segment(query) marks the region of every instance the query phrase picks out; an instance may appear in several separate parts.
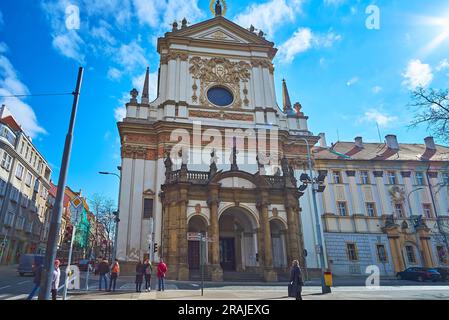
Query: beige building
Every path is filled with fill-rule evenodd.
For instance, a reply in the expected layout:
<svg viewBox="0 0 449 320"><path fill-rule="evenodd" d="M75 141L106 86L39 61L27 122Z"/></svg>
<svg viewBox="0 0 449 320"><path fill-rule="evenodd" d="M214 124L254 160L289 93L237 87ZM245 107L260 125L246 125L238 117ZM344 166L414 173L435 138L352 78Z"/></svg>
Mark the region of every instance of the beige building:
<svg viewBox="0 0 449 320"><path fill-rule="evenodd" d="M47 162L33 144L31 140L21 128L5 105L0 108L0 244L1 264L14 264L22 253L36 253L42 251L40 245L42 226L45 220L46 204L50 182L51 170Z"/></svg>
<svg viewBox="0 0 449 320"><path fill-rule="evenodd" d="M387 135L384 143L365 143L361 137L357 137L354 142L338 142L330 147L326 145L325 136L323 135L319 146L314 148L315 166L317 170L327 171L326 189L319 197L320 209L329 267L336 275L363 275L368 265L377 265L383 275L393 275L411 266L448 266L447 241L449 234L449 148L435 144L432 137L426 137L423 144L413 144L399 143L395 135Z"/></svg>

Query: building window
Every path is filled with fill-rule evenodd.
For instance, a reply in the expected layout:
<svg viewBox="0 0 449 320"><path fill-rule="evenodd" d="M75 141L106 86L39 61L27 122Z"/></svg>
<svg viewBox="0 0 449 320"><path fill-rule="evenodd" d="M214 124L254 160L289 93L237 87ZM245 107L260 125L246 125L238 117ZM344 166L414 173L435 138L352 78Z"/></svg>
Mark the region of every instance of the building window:
<svg viewBox="0 0 449 320"><path fill-rule="evenodd" d="M377 215L375 207L375 204L373 203L366 203L366 207L368 216L371 217L376 217Z"/></svg>
<svg viewBox="0 0 449 320"><path fill-rule="evenodd" d="M396 217L400 217L403 218L404 216L404 214L403 205L399 203L398 203L394 205Z"/></svg>
<svg viewBox="0 0 449 320"><path fill-rule="evenodd" d="M23 176L24 167L20 164L17 165L15 176L17 176L15 177L21 180Z"/></svg>
<svg viewBox="0 0 449 320"><path fill-rule="evenodd" d="M12 157L5 151L4 151L1 163L1 166L7 170L8 171L9 171L11 167Z"/></svg>
<svg viewBox="0 0 449 320"><path fill-rule="evenodd" d="M337 203L338 207L338 211L340 216L347 216L347 207L346 202L339 202Z"/></svg>
<svg viewBox="0 0 449 320"><path fill-rule="evenodd" d="M25 154L24 158L27 159L28 158L29 150L29 145L27 145Z"/></svg>
<svg viewBox="0 0 449 320"><path fill-rule="evenodd" d="M18 230L23 230L25 220L23 216L19 216L17 217L16 228Z"/></svg>
<svg viewBox="0 0 449 320"><path fill-rule="evenodd" d="M7 184L5 180L4 182L4 180L0 178L0 195L3 195L1 196L5 195L6 188Z"/></svg>
<svg viewBox="0 0 449 320"><path fill-rule="evenodd" d="M25 180L25 182L27 186L31 186L32 180L32 174L29 172L27 172Z"/></svg>
<svg viewBox="0 0 449 320"><path fill-rule="evenodd" d="M149 219L153 217L153 204L154 200L152 199L144 199L144 203L143 218L145 219Z"/></svg>
<svg viewBox="0 0 449 320"><path fill-rule="evenodd" d="M351 261L358 261L358 257L356 245L353 243L347 243L347 249L348 259Z"/></svg>
<svg viewBox="0 0 449 320"><path fill-rule="evenodd" d="M397 179L396 174L394 171L389 171L387 175L388 176L388 180L389 184L394 185L398 184L397 183Z"/></svg>
<svg viewBox="0 0 449 320"><path fill-rule="evenodd" d="M438 256L439 262L442 263L446 263L446 251L444 247L442 246L437 246L436 248Z"/></svg>
<svg viewBox="0 0 449 320"><path fill-rule="evenodd" d="M4 223L8 226L12 226L14 215L12 212L8 212L5 217Z"/></svg>
<svg viewBox="0 0 449 320"><path fill-rule="evenodd" d="M342 182L341 176L341 172L339 171L333 171L333 180L335 184L341 184Z"/></svg>
<svg viewBox="0 0 449 320"><path fill-rule="evenodd" d="M361 183L364 184L370 184L369 174L368 171L361 171L360 173L361 179Z"/></svg>
<svg viewBox="0 0 449 320"><path fill-rule="evenodd" d="M432 209L430 204L423 204L423 208L424 216L428 218L433 218L433 214Z"/></svg>
<svg viewBox="0 0 449 320"><path fill-rule="evenodd" d="M425 185L423 172L417 172L415 173L416 179L416 184L420 186L421 186Z"/></svg>
<svg viewBox="0 0 449 320"><path fill-rule="evenodd" d="M386 263L388 259L387 260L387 255L386 250L384 245L378 244L377 246L376 244L376 249L377 253L378 261L382 263Z"/></svg>
<svg viewBox="0 0 449 320"><path fill-rule="evenodd" d="M413 246L405 246L407 258L408 262L412 264L416 264L416 259L415 252Z"/></svg>
<svg viewBox="0 0 449 320"><path fill-rule="evenodd" d="M23 154L24 148L24 141L22 141L21 144L20 154Z"/></svg>
<svg viewBox="0 0 449 320"><path fill-rule="evenodd" d="M449 173L444 173L443 176L443 183L445 186L449 186Z"/></svg>

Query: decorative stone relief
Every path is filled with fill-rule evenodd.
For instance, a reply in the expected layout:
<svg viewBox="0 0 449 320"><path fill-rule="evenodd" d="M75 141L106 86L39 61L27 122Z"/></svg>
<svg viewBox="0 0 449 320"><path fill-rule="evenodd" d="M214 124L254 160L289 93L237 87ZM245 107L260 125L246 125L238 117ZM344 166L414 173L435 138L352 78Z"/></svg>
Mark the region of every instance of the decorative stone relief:
<svg viewBox="0 0 449 320"><path fill-rule="evenodd" d="M193 57L189 60L191 65L189 69L190 73L194 79L200 80L200 96L199 100L202 105L214 107L206 98L207 90L212 87L217 85L221 85L225 86L233 92L234 98L232 106L234 108L239 108L242 106L240 82L246 83L250 78L250 72L251 66L245 61L233 62L225 58L220 57L216 57L209 59L198 57Z"/></svg>

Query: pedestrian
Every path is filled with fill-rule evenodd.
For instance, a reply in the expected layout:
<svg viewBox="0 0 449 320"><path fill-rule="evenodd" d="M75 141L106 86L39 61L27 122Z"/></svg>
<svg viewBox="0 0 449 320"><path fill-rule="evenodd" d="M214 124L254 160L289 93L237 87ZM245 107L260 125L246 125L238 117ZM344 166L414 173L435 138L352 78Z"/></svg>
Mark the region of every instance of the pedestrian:
<svg viewBox="0 0 449 320"><path fill-rule="evenodd" d="M293 297L297 300L302 300L302 295L301 297L303 282L301 271L298 260L294 260L293 263L290 275L290 281L289 292L290 290L289 296Z"/></svg>
<svg viewBox="0 0 449 320"><path fill-rule="evenodd" d="M28 300L32 300L33 298L38 292L40 288L41 277L42 271L42 263L39 262L39 264L34 266L33 267L34 277L33 284L34 282L34 287L27 299Z"/></svg>
<svg viewBox="0 0 449 320"><path fill-rule="evenodd" d="M107 274L111 273L110 272L110 268L107 260L103 260L98 266L99 280L99 289L101 292L102 288L102 283L104 279L105 286L105 290L107 290L108 287L107 282Z"/></svg>
<svg viewBox="0 0 449 320"><path fill-rule="evenodd" d="M57 294L59 286L60 278L60 272L59 265L60 267L60 262L59 260L55 260L54 263L54 269L52 275L51 292L52 296L52 300L57 300Z"/></svg>
<svg viewBox="0 0 449 320"><path fill-rule="evenodd" d="M167 266L164 262L161 258L157 268L158 286L158 291L164 291L165 289L165 279L166 273L168 270Z"/></svg>
<svg viewBox="0 0 449 320"><path fill-rule="evenodd" d="M109 291L111 291L111 287L114 292L115 292L116 286L116 282L120 272L120 269L119 264L117 260L115 260L111 270L111 275Z"/></svg>
<svg viewBox="0 0 449 320"><path fill-rule="evenodd" d="M144 267L145 286L145 290L148 292L151 291L151 281L152 269L152 265L148 258L145 262Z"/></svg>
<svg viewBox="0 0 449 320"><path fill-rule="evenodd" d="M136 276L135 280L136 288L136 292L141 292L142 282L143 284L144 270L144 266L141 261L139 261L136 266Z"/></svg>

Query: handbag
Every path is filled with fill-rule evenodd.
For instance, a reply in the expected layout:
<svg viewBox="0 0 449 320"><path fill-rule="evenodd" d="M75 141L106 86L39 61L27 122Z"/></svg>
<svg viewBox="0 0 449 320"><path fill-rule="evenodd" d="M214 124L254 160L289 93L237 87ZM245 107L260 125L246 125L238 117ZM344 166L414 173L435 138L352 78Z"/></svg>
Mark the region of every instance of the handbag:
<svg viewBox="0 0 449 320"><path fill-rule="evenodd" d="M295 297L294 291L294 287L292 283L289 283L288 286L288 297Z"/></svg>

